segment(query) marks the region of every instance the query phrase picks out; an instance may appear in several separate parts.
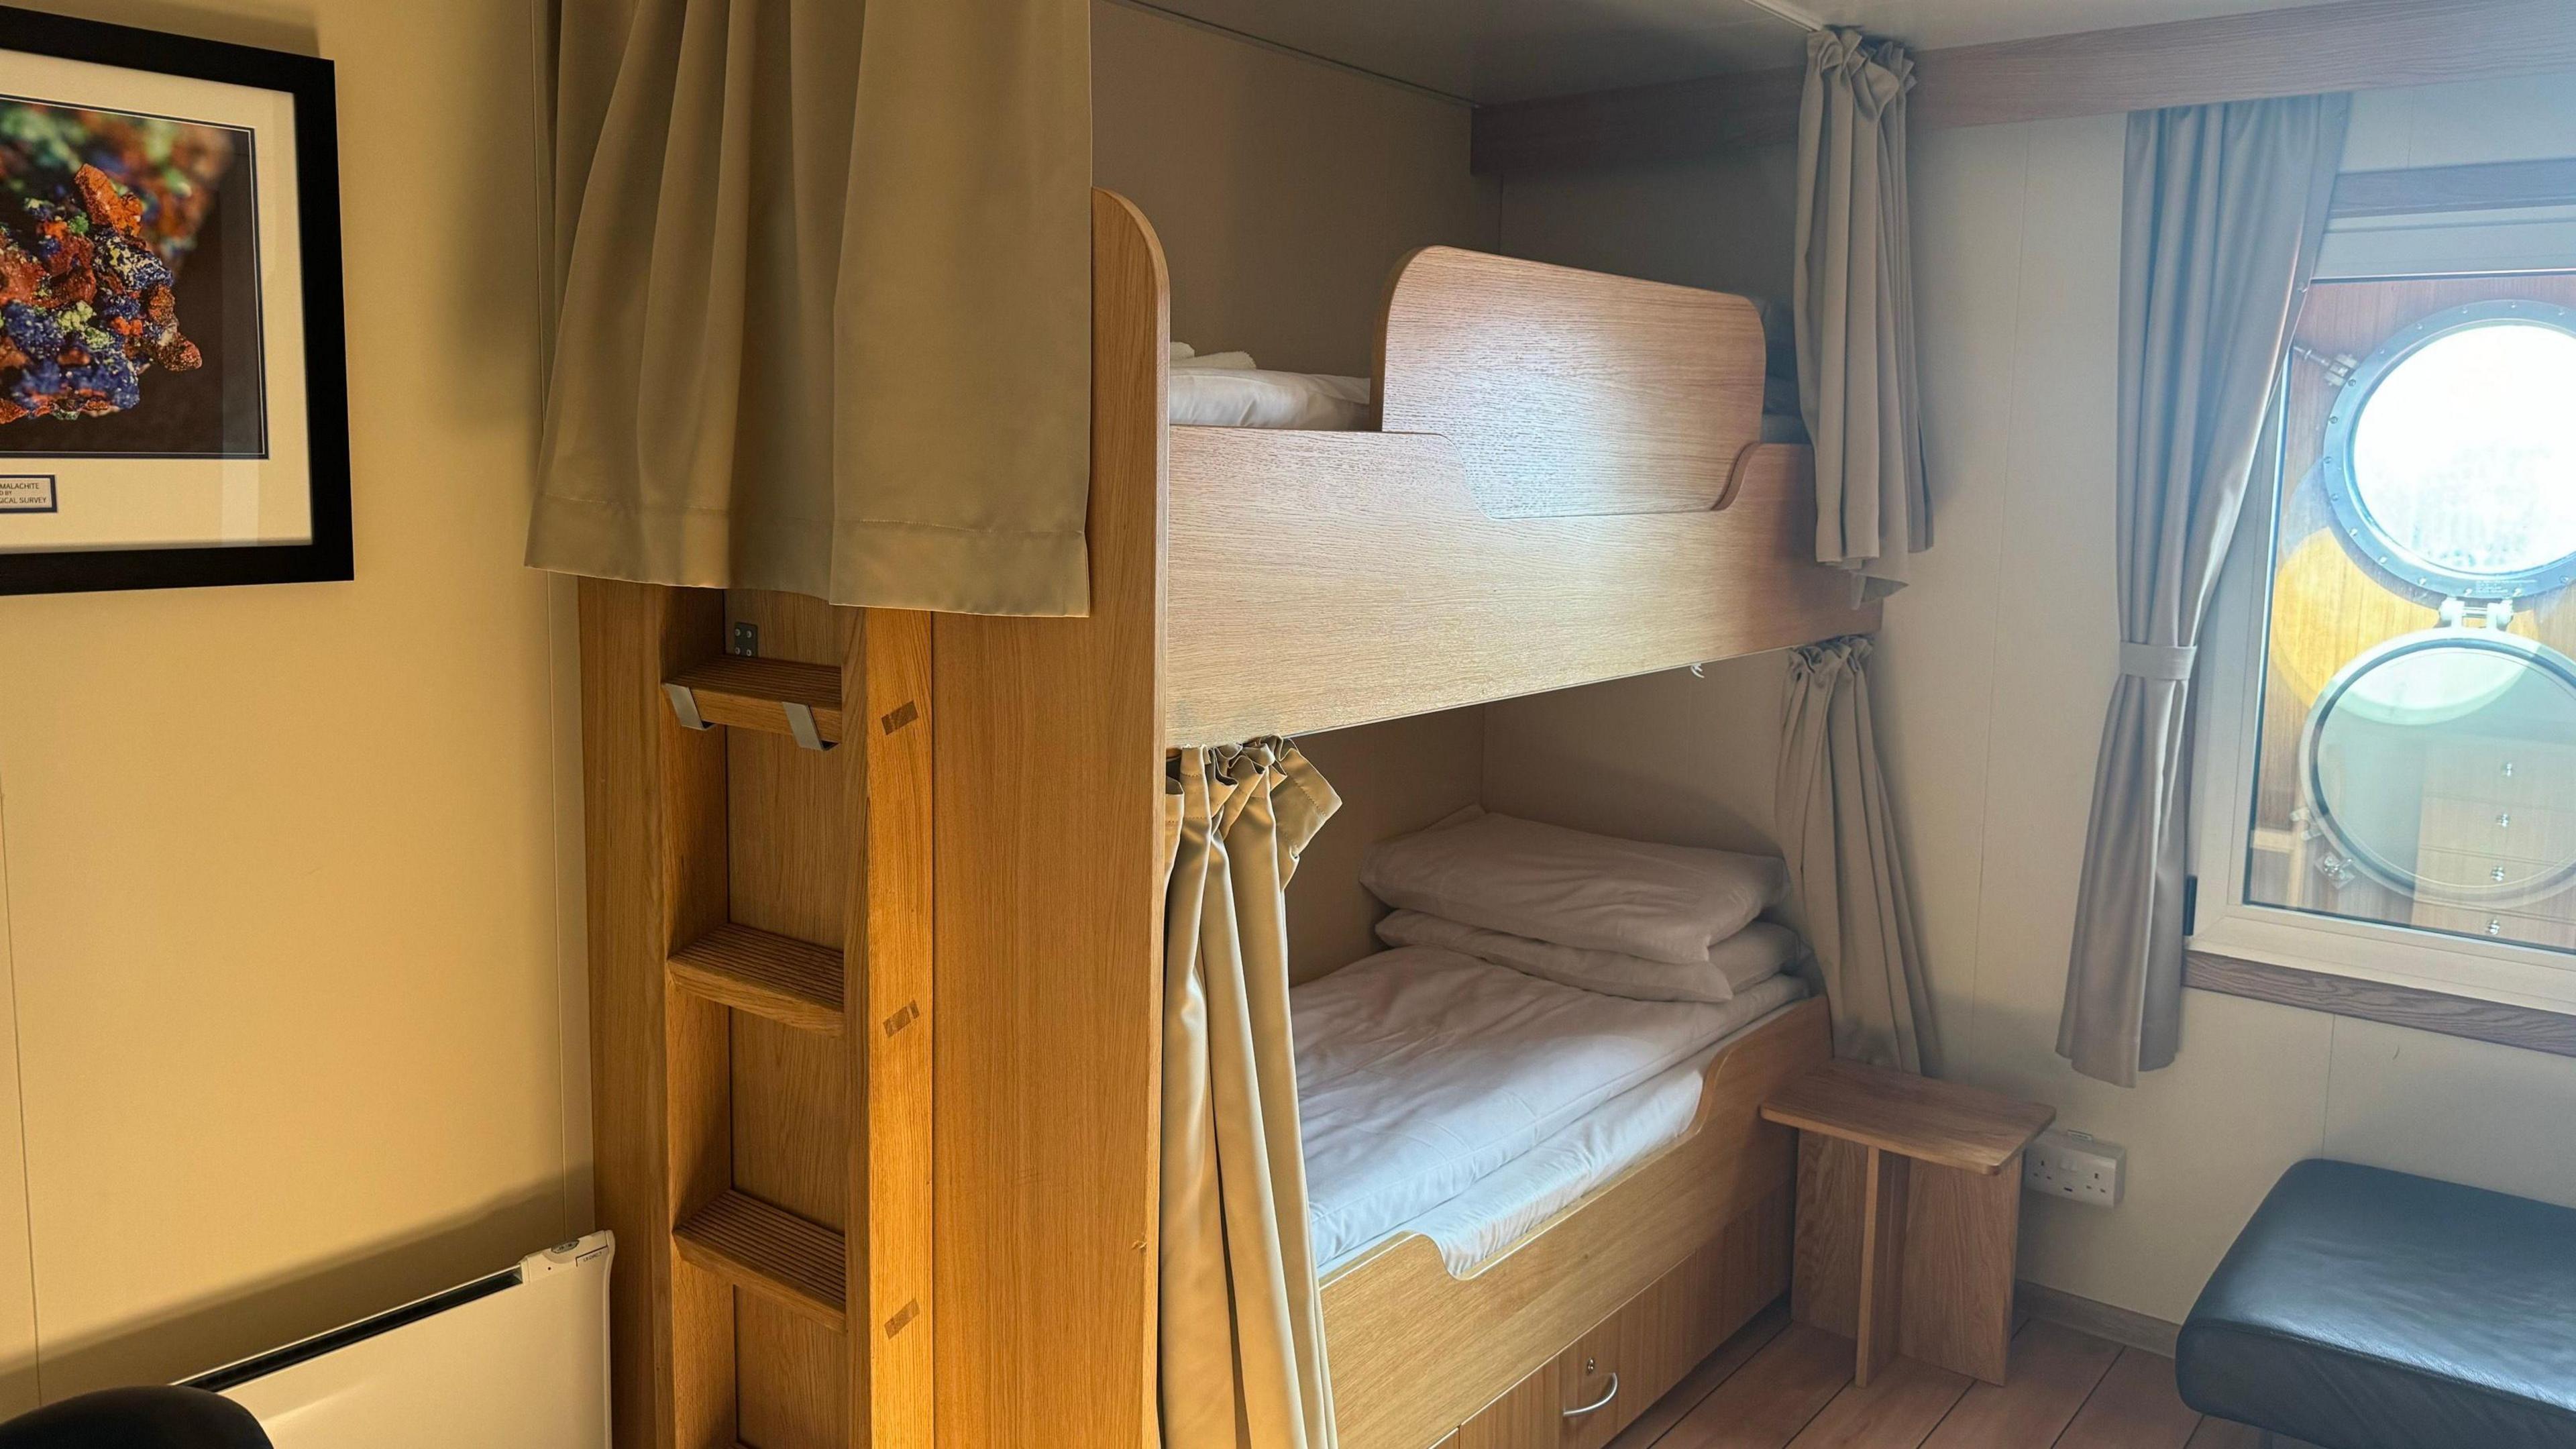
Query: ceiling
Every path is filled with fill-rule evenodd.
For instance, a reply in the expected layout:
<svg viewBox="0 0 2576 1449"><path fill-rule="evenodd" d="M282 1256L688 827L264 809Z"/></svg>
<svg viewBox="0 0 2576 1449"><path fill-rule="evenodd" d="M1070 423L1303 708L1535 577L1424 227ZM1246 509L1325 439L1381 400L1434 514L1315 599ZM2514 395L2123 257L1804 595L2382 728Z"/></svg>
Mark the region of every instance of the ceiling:
<svg viewBox="0 0 2576 1449"><path fill-rule="evenodd" d="M1128 0L1437 92L1485 104L1795 65L1803 55L1803 28L1747 0ZM2312 4L2317 0L1786 0L1790 7L1835 24L1852 24L1929 49Z"/></svg>

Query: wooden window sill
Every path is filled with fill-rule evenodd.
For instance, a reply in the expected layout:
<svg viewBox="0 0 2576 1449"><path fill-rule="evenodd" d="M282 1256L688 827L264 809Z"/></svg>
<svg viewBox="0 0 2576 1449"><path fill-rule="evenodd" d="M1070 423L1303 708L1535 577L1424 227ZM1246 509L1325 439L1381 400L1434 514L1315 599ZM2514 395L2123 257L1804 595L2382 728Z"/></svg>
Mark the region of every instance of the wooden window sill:
<svg viewBox="0 0 2576 1449"><path fill-rule="evenodd" d="M2191 988L2563 1056L2576 1057L2576 1015L2259 962L2195 950L2187 953L2184 984Z"/></svg>

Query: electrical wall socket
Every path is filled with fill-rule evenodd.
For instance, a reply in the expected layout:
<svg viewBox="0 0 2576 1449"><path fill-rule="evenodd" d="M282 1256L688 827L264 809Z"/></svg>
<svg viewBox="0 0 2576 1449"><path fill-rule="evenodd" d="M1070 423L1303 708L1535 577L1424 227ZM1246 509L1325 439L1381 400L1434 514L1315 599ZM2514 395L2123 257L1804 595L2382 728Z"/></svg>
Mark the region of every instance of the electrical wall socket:
<svg viewBox="0 0 2576 1449"><path fill-rule="evenodd" d="M2023 1181L2026 1189L2049 1196L2106 1208L2116 1206L2122 1196L2125 1174L2125 1148L2078 1131L2054 1129L2041 1133L2024 1151Z"/></svg>

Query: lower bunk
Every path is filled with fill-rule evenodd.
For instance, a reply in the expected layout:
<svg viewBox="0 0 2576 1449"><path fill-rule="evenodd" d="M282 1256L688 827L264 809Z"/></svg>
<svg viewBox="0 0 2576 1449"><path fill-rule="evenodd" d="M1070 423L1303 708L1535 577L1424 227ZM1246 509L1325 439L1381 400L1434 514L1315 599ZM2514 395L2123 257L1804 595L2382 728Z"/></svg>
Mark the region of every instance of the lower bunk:
<svg viewBox="0 0 2576 1449"><path fill-rule="evenodd" d="M1696 1114L1684 1135L1554 1213L1463 1273L1454 1270L1458 1245L1419 1231L1397 1231L1353 1253L1323 1275L1322 1297L1338 1435L1345 1449L1428 1449L1458 1436L1453 1449L1544 1444L1586 1449L1606 1442L1789 1285L1796 1153L1794 1133L1759 1120L1759 1105L1782 1083L1831 1057L1825 1002L1807 998L1729 1035L1698 1069L1702 1083Z"/></svg>

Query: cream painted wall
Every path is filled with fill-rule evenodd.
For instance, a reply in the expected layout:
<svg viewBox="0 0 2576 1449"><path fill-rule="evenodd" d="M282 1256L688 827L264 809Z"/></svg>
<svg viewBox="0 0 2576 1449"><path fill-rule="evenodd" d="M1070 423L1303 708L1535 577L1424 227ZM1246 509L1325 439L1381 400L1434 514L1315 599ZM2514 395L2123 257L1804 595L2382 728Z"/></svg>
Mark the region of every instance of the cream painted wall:
<svg viewBox="0 0 2576 1449"><path fill-rule="evenodd" d="M1502 190L1500 209L1501 250L1511 255L1777 300L1790 299L1794 284L1795 148L1778 145L1686 162L1515 177Z"/></svg>
<svg viewBox="0 0 2576 1449"><path fill-rule="evenodd" d="M1356 882L1361 857L1376 843L1425 828L1481 798L1487 710L1470 708L1320 734L1301 740L1303 750L1344 801L1341 809L1305 852L1290 892L1288 916L1293 980L1312 980L1382 948L1372 931L1387 909Z"/></svg>
<svg viewBox="0 0 2576 1449"><path fill-rule="evenodd" d="M1372 369L1377 316L1392 267L1411 249L1437 243L1496 249L1496 187L1468 175L1469 112L1466 107L1109 0L1094 6L1095 180L1137 202L1163 239L1173 284L1173 337L1204 350L1247 349L1266 367L1364 376Z"/></svg>
<svg viewBox="0 0 2576 1449"><path fill-rule="evenodd" d="M580 974L577 808L561 745L549 584L519 565L538 406L532 13L526 0L452 0L432 7L365 0L56 0L81 15L321 54L338 65L358 578L346 584L0 599L0 959L10 985L0 1067L0 1411L103 1384L187 1373L498 1267L586 1224L587 1088Z"/></svg>
<svg viewBox="0 0 2576 1449"><path fill-rule="evenodd" d="M1889 608L1876 679L1950 1074L2057 1104L2064 1121L2129 1147L2129 1198L2111 1211L2029 1200L2021 1270L2045 1284L2170 1320L2182 1316L2226 1245L2284 1166L2323 1153L2576 1204L2576 1161L2564 1125L2576 1112L2576 1061L2195 992L2187 993L2182 1059L2127 1091L2077 1077L2053 1052L2101 714L2113 677L2113 424L2122 118L2106 117L1927 134L1917 140L1915 186L1925 408L1940 541ZM1602 828L1719 842L1765 828L1781 675L1776 657L1713 668L1707 681L1670 676L1489 708L1487 802ZM1747 290L1761 285L1760 255L1728 221L1703 249L1693 232L1721 214L1707 170L1679 168L1659 180L1505 188L1506 248L1554 259ZM2357 168L2576 155L2576 85L2550 78L2363 95L2348 162ZM1537 212L1609 198L1590 218Z"/></svg>

